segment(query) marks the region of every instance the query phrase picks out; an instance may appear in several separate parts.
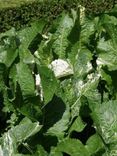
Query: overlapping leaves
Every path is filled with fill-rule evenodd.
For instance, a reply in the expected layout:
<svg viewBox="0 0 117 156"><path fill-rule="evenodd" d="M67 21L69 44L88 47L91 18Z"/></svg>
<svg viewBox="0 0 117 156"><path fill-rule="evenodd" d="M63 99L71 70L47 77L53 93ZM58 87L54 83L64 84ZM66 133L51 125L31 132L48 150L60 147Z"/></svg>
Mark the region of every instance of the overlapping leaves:
<svg viewBox="0 0 117 156"><path fill-rule="evenodd" d="M96 17L86 17L79 7L77 11L73 10L69 13L63 13L58 19L57 24L53 23L54 27L50 26L45 32L44 29L47 23L42 20L31 25L31 27L26 28L17 32L13 29L3 34L0 34L0 108L1 118L9 125L4 128L5 133L3 133L0 139L0 151L2 156L15 156L32 155L36 156L40 155L44 156L48 155L53 156L60 156L67 155L76 156L107 155L109 156L117 154L117 117L116 113L117 109L117 101L116 97L117 93L116 85L117 65L116 49L117 35L117 18L111 15L103 15ZM53 70L50 68L50 64L57 59L61 59L72 66L73 70L72 74L66 76L56 77Z"/></svg>

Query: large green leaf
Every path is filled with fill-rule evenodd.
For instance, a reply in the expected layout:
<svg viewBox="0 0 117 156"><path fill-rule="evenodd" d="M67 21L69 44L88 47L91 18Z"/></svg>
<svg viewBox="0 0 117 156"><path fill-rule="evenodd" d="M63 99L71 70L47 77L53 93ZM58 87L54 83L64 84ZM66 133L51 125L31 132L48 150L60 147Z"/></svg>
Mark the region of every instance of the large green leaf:
<svg viewBox="0 0 117 156"><path fill-rule="evenodd" d="M78 53L80 45L78 40L73 46L72 44L71 50L69 50L68 54L68 58L70 61L70 62L73 66L74 68L76 61L76 57Z"/></svg>
<svg viewBox="0 0 117 156"><path fill-rule="evenodd" d="M99 56L97 60L97 62L98 66L102 66L106 67L104 66L108 67L109 70L117 70L117 69L116 65L117 67L116 61L117 63L117 55L116 46L114 45L113 44L112 40L104 41L104 39L101 39L98 43L97 49L99 54Z"/></svg>
<svg viewBox="0 0 117 156"><path fill-rule="evenodd" d="M117 108L117 101L115 100L110 100L110 101L102 103L102 104L95 105L95 109L92 113L92 117L96 126L98 132L101 136L106 144L115 143L116 145L117 139L117 112L116 114Z"/></svg>
<svg viewBox="0 0 117 156"><path fill-rule="evenodd" d="M98 27L98 25L99 17L94 17L96 18L91 19L87 17L84 17L82 21L81 19L81 28L80 39L81 43L86 44L88 44L90 40L91 35L93 35L97 29Z"/></svg>
<svg viewBox="0 0 117 156"><path fill-rule="evenodd" d="M99 81L99 79L100 75L96 74L91 75L93 74L89 75L92 77L88 79L87 82L85 82L81 79L79 79L75 82L76 86L75 87L77 95L77 99L73 104L71 107L72 117L73 118L78 115L82 104L81 99L83 96L86 97L87 100L86 105L88 105L88 108L89 106L92 111L94 109L96 104L101 103L101 97L99 93L98 92L97 88Z"/></svg>
<svg viewBox="0 0 117 156"><path fill-rule="evenodd" d="M46 104L50 101L51 101L57 89L58 84L57 86L57 81L55 77L53 71L52 73L52 69L51 71L47 66L43 65L38 65L38 70L41 80L41 84L39 84L43 86L42 87L43 96L45 104Z"/></svg>
<svg viewBox="0 0 117 156"><path fill-rule="evenodd" d="M104 25L104 27L105 31L109 37L109 39L105 39L107 38L105 36L99 40L98 44L97 45L97 51L99 56L97 60L97 64L100 66L108 66L106 67L110 70L116 70L117 68L116 69L117 64L116 66L117 58L116 60L117 56L117 49L116 51L117 47L116 45L117 39L117 26L116 26L112 24L108 24Z"/></svg>
<svg viewBox="0 0 117 156"><path fill-rule="evenodd" d="M86 82L88 83L86 83L82 86L81 87L81 96L85 96L87 99L90 109L93 111L93 109L96 107L94 106L101 103L101 95L98 90L98 86L100 78L100 75L96 74L92 74L89 76L93 77Z"/></svg>
<svg viewBox="0 0 117 156"><path fill-rule="evenodd" d="M79 45L78 50L77 48L77 53L75 62L74 67L75 76L78 78L78 77L85 78L87 75L92 69L91 61L92 59L92 55L90 51L84 46Z"/></svg>
<svg viewBox="0 0 117 156"><path fill-rule="evenodd" d="M12 128L2 136L1 140L0 151L1 155L6 156L11 156L17 154L17 149L18 145L20 145L22 143L28 138L35 134L40 130L42 126L40 126L38 122L32 123L28 118L24 118L19 125L16 126Z"/></svg>
<svg viewBox="0 0 117 156"><path fill-rule="evenodd" d="M99 152L99 151L104 150L104 144L99 135L98 134L94 134L94 135L90 137L87 141L85 146L89 152L91 154L89 155L94 155Z"/></svg>
<svg viewBox="0 0 117 156"><path fill-rule="evenodd" d="M41 34L43 29L45 25L45 22L42 20L39 21L34 23L32 23L31 27L28 27L24 29L19 31L17 34L20 41L19 51L20 59L25 63L29 64L33 64L35 61L33 55L30 53L33 52L37 49L35 49L36 45L38 50L38 45L39 45L42 38ZM33 50L32 48L33 45Z"/></svg>
<svg viewBox="0 0 117 156"><path fill-rule="evenodd" d="M66 130L67 130L70 118L70 110L69 105L66 105L63 100L62 98L56 96L55 95L50 103L49 103L45 106L44 115L45 115L44 120L44 127L47 132L46 133L46 134L54 136L52 135L54 135L58 137L59 139L63 138L64 135Z"/></svg>
<svg viewBox="0 0 117 156"><path fill-rule="evenodd" d="M64 79L66 80L61 81L59 88L57 90L56 94L60 97L61 97L64 102L65 103L70 106L75 102L77 98L76 95L74 88L74 85L73 80L74 80L72 76L68 79Z"/></svg>
<svg viewBox="0 0 117 156"><path fill-rule="evenodd" d="M63 152L72 156L87 156L85 155L89 156L89 155L88 151L85 147L79 140L73 139L64 139L64 140L59 143L58 142L57 148L55 148L52 152L51 156L55 156L57 152L58 153Z"/></svg>
<svg viewBox="0 0 117 156"><path fill-rule="evenodd" d="M68 47L69 43L68 39L67 38L70 33L70 32L72 29L74 25L73 19L67 14L63 14L63 16L57 29L55 33L54 34L54 40L53 45L52 47L55 54L59 56L59 58L65 58L66 54L66 48Z"/></svg>
<svg viewBox="0 0 117 156"><path fill-rule="evenodd" d="M45 23L42 19L42 21L37 21L39 22L32 23L31 27L28 27L22 30L21 30L17 33L21 43L19 44L21 44L20 47L21 51L23 49L27 49L29 46L31 42L35 37L38 33L42 33L43 28L44 28Z"/></svg>
<svg viewBox="0 0 117 156"><path fill-rule="evenodd" d="M35 88L34 79L30 70L28 67L28 65L27 65L22 62L18 63L16 66L17 72L17 76L18 82L20 86L23 96L34 96L35 94Z"/></svg>
<svg viewBox="0 0 117 156"><path fill-rule="evenodd" d="M62 118L58 120L60 121L58 121L51 127L47 130L47 134L52 135L54 135L61 139L61 137L62 139L64 135L66 130L67 130L70 118L70 111L68 106L65 111L61 117ZM57 109L55 112L56 112L56 116L57 114ZM58 110L58 111L62 111L60 110Z"/></svg>
<svg viewBox="0 0 117 156"><path fill-rule="evenodd" d="M52 45L53 41L52 38L52 34L49 34L44 36L43 34L43 40L41 42L37 51L36 50L34 54L39 60L39 61L46 65L49 65L52 61L53 57L52 52Z"/></svg>

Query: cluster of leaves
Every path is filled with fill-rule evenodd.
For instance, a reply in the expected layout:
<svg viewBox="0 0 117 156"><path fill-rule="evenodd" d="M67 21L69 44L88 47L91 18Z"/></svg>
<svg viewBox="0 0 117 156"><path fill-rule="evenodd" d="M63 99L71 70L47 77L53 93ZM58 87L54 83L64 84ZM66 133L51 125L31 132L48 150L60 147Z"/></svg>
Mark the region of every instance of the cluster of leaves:
<svg viewBox="0 0 117 156"><path fill-rule="evenodd" d="M85 16L84 7L80 7L76 10L72 9L69 13L64 12L46 29L46 25L49 24L42 20L31 24L31 26L18 31L13 28L6 32L0 34L0 116L1 127L0 150L0 156L6 156L63 156L67 155L74 156L117 156L117 86L116 82L117 70L117 28L116 7L112 10L111 14L106 13L92 18ZM73 70L73 74L56 77L54 70L50 66L53 61L61 59L68 62ZM36 82L37 75L40 76L40 82Z"/></svg>

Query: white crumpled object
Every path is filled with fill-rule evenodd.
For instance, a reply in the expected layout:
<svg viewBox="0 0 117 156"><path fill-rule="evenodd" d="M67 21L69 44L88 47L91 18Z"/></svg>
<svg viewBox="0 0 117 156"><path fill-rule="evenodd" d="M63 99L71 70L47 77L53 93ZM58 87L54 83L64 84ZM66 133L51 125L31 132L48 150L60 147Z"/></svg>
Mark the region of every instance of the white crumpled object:
<svg viewBox="0 0 117 156"><path fill-rule="evenodd" d="M49 66L49 69L50 67L53 71L55 75L55 77L60 78L71 75L73 75L74 71L73 73L73 69L72 66L66 61L61 59L57 59L53 61L52 62Z"/></svg>
<svg viewBox="0 0 117 156"><path fill-rule="evenodd" d="M41 101L43 101L43 91L41 82L41 78L39 74L35 74L35 79L36 91L36 95L40 95Z"/></svg>

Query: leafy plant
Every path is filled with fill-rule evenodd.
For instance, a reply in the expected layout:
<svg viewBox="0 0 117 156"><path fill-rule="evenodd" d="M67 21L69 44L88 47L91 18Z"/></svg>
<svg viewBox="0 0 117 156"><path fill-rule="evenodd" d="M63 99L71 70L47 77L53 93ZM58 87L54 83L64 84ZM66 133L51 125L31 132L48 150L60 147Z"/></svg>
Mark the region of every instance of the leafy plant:
<svg viewBox="0 0 117 156"><path fill-rule="evenodd" d="M112 13L103 13L98 16L86 16L84 7L80 6L75 10L71 9L70 13L63 11L60 16L53 20L52 24L48 26L48 22L41 20L31 24L31 26L17 31L13 28L6 32L0 34L0 121L1 125L0 134L0 156L6 156L63 156L67 155L76 156L117 156L117 86L116 82L117 70L116 60L117 22L116 13L113 8Z"/></svg>

